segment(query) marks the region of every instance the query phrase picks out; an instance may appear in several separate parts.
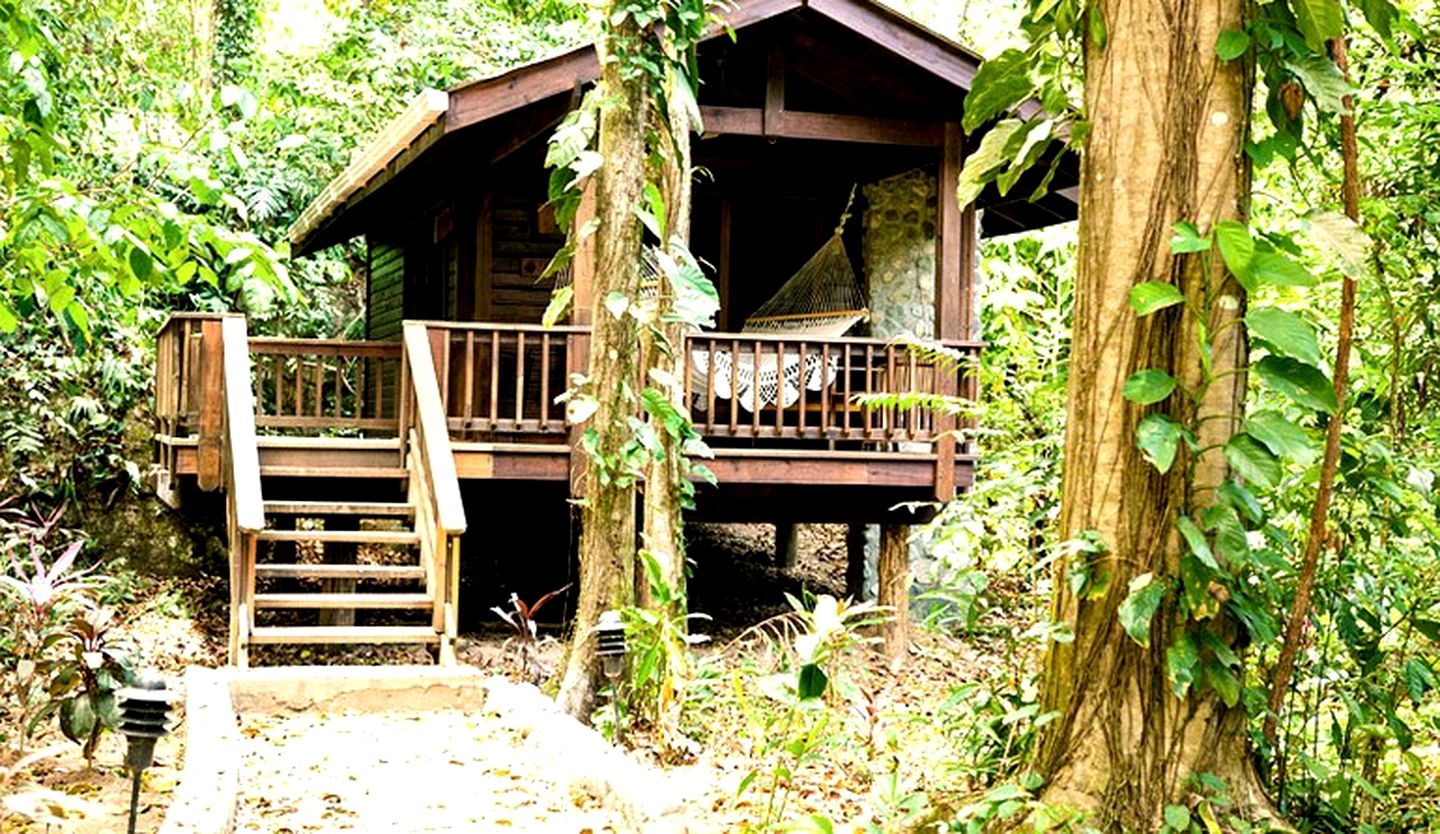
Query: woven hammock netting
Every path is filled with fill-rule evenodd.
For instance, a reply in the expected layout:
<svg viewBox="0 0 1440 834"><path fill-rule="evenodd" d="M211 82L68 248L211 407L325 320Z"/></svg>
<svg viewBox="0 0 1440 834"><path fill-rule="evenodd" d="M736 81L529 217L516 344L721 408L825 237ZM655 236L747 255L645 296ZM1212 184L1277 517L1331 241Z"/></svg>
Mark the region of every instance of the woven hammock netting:
<svg viewBox="0 0 1440 834"><path fill-rule="evenodd" d="M839 337L868 315L865 296L859 285L843 241L843 233L854 197L852 188L850 200L833 235L775 294L746 319L741 332L805 335L821 337Z"/></svg>

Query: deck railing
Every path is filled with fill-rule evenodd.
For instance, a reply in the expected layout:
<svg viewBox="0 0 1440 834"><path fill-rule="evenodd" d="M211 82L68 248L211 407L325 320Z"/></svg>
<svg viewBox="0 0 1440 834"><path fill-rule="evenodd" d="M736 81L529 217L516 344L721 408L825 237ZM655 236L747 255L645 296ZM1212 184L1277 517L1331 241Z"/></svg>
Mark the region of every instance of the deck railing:
<svg viewBox="0 0 1440 834"><path fill-rule="evenodd" d="M797 441L849 442L858 447L868 444L928 443L966 420L937 406L937 395L973 396L970 358L978 352L978 344L963 342L946 343L963 361L914 350L901 343L869 338L799 338L748 333L697 333L686 338L683 372L695 427L704 437L780 445ZM568 432L563 405L554 399L566 390L576 342L588 336L588 328L481 323L425 322L425 327L435 348L440 388L451 434L459 440L493 435L563 437ZM862 404L877 395L901 395L905 401L877 407Z"/></svg>
<svg viewBox="0 0 1440 834"><path fill-rule="evenodd" d="M400 373L401 347L397 342L275 338L257 337L250 339L250 353L253 364L257 427L263 430L339 431L344 430L394 434L397 426L398 404L396 393Z"/></svg>
<svg viewBox="0 0 1440 834"><path fill-rule="evenodd" d="M202 355L207 321L217 328L222 317L218 314L176 313L169 316L157 334L156 355L155 406L158 434L171 437L183 437L197 432L205 387L202 381Z"/></svg>
<svg viewBox="0 0 1440 834"><path fill-rule="evenodd" d="M439 333L439 377L451 434L461 439L483 434L567 435L564 404L554 400L569 387L567 372L572 338L588 334L588 328L562 326L552 327L484 323L426 324L433 338Z"/></svg>

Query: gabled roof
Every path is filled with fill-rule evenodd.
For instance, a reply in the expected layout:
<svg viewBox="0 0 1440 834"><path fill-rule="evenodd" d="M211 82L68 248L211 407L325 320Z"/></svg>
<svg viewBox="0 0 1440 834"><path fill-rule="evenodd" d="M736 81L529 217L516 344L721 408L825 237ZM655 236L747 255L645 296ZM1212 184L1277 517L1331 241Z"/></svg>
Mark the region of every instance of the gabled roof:
<svg viewBox="0 0 1440 834"><path fill-rule="evenodd" d="M375 140L357 151L349 165L310 204L286 233L297 255L339 242L356 231L332 228L349 207L369 197L438 142L458 132L570 92L599 78L600 68L594 45L587 45L443 91L425 90ZM738 31L803 8L860 37L961 92L968 91L982 60L978 54L872 0L737 0L727 18L728 28ZM726 36L725 28L718 28L709 38Z"/></svg>

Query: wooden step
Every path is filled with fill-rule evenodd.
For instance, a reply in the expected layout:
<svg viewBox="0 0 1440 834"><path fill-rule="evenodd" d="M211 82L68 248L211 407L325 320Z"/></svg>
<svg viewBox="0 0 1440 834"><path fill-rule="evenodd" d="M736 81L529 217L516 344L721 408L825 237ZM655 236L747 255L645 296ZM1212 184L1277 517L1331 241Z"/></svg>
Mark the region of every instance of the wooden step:
<svg viewBox="0 0 1440 834"><path fill-rule="evenodd" d="M358 467L314 465L306 466L278 465L261 465L261 476L274 477L303 478L393 479L408 478L409 470L402 467Z"/></svg>
<svg viewBox="0 0 1440 834"><path fill-rule="evenodd" d="M368 517L396 516L401 517L412 517L416 514L414 506L402 503L323 501L265 501L264 506L267 514L315 517L338 515L356 515Z"/></svg>
<svg viewBox="0 0 1440 834"><path fill-rule="evenodd" d="M323 609L427 609L432 607L433 601L429 594L419 593L257 593L254 598L255 610L282 608Z"/></svg>
<svg viewBox="0 0 1440 834"><path fill-rule="evenodd" d="M255 535L259 541L285 541L331 543L347 543L401 545L412 545L420 543L419 534L413 531L397 530L282 530L266 529Z"/></svg>
<svg viewBox="0 0 1440 834"><path fill-rule="evenodd" d="M353 626L341 627L307 626L303 627L255 627L250 631L249 642L253 644L369 644L392 643L439 643L439 635L429 626Z"/></svg>
<svg viewBox="0 0 1440 834"><path fill-rule="evenodd" d="M424 568L417 565L312 564L256 564L255 569L256 578L338 579L374 579L421 580L425 578Z"/></svg>

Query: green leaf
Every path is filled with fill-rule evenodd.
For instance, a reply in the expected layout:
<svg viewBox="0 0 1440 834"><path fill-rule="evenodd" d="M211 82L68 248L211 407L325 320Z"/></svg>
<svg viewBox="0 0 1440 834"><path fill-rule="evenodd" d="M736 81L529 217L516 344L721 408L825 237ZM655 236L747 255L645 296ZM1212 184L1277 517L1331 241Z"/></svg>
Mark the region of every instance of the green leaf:
<svg viewBox="0 0 1440 834"><path fill-rule="evenodd" d="M1234 672L1219 661L1207 663L1205 667L1206 677L1210 685L1228 707L1233 707L1238 703L1240 695L1240 681Z"/></svg>
<svg viewBox="0 0 1440 834"><path fill-rule="evenodd" d="M1232 29L1226 29L1219 35L1216 45L1216 54L1223 61L1230 61L1242 56L1250 47L1250 38L1244 31Z"/></svg>
<svg viewBox="0 0 1440 834"><path fill-rule="evenodd" d="M1321 357L1315 330L1311 324L1297 314L1274 307L1266 306L1250 310L1245 317L1245 323L1251 334L1265 341L1281 353L1312 365L1320 365Z"/></svg>
<svg viewBox="0 0 1440 834"><path fill-rule="evenodd" d="M1248 434L1242 432L1231 437L1224 447L1224 457L1233 469L1248 482L1265 489L1273 488L1279 481L1282 475L1280 463L1270 450Z"/></svg>
<svg viewBox="0 0 1440 834"><path fill-rule="evenodd" d="M1214 234L1222 257L1229 271L1242 280L1250 278L1252 261L1255 253L1255 244L1246 226L1234 220L1223 220L1215 225Z"/></svg>
<svg viewBox="0 0 1440 834"><path fill-rule="evenodd" d="M1143 317L1162 309L1184 302L1184 296L1174 284L1160 281L1148 281L1137 285L1131 289L1129 296L1130 304L1139 316Z"/></svg>
<svg viewBox="0 0 1440 834"><path fill-rule="evenodd" d="M1136 426L1136 438L1137 446L1144 454L1147 460L1161 473L1167 472L1173 464L1180 440L1184 433L1183 428L1168 416L1161 414L1150 414Z"/></svg>
<svg viewBox="0 0 1440 834"><path fill-rule="evenodd" d="M1140 405L1149 405L1162 401L1176 389L1178 382L1166 372L1156 369L1146 369L1135 372L1124 384L1124 398Z"/></svg>
<svg viewBox="0 0 1440 834"><path fill-rule="evenodd" d="M1393 21L1397 14L1396 7L1388 0L1359 0L1358 4L1367 22L1384 41L1390 41L1393 36Z"/></svg>
<svg viewBox="0 0 1440 834"><path fill-rule="evenodd" d="M1368 236L1358 224L1343 214L1331 211L1308 215L1305 220L1309 236L1315 245L1347 275L1353 278L1359 278L1368 272L1367 260L1371 250L1371 244Z"/></svg>
<svg viewBox="0 0 1440 834"><path fill-rule="evenodd" d="M1288 357L1269 355L1252 364L1252 369L1264 384L1302 406L1334 414L1338 408L1334 388L1326 375L1318 369Z"/></svg>
<svg viewBox="0 0 1440 834"><path fill-rule="evenodd" d="M1184 697L1194 680L1194 671L1199 659L1198 652L1189 634L1182 632L1166 651L1166 672L1174 693L1178 697Z"/></svg>
<svg viewBox="0 0 1440 834"><path fill-rule="evenodd" d="M657 252L657 260L671 290L671 307L666 319L686 324L693 328L713 327L720 304L718 292L713 283L706 275L683 241L676 238L671 241L669 250Z"/></svg>
<svg viewBox="0 0 1440 834"><path fill-rule="evenodd" d="M1260 523L1264 518L1264 512L1257 499L1248 489L1234 481L1226 481L1217 489L1217 494L1226 500L1230 505L1243 514L1254 523Z"/></svg>
<svg viewBox="0 0 1440 834"><path fill-rule="evenodd" d="M1431 641L1433 642L1440 643L1440 621L1424 619L1415 619L1413 622L1414 628Z"/></svg>
<svg viewBox="0 0 1440 834"><path fill-rule="evenodd" d="M1292 0L1291 5L1295 15L1297 25L1307 44L1317 53L1323 53L1326 41L1340 37L1344 30L1344 20L1343 11L1339 0Z"/></svg>
<svg viewBox="0 0 1440 834"><path fill-rule="evenodd" d="M828 685L828 678L823 670L817 664L807 663L801 667L797 681L797 695L802 700L817 698L823 695Z"/></svg>
<svg viewBox="0 0 1440 834"><path fill-rule="evenodd" d="M985 133L976 151L965 159L957 187L957 198L962 207L971 204L981 193L992 174L1004 165L1010 158L1005 152L1010 141L1023 126L1020 120L1008 119L996 124Z"/></svg>
<svg viewBox="0 0 1440 834"><path fill-rule="evenodd" d="M1181 254L1210 251L1213 244L1211 235L1200 236L1197 228L1191 223L1182 221L1175 224L1174 233L1170 241L1172 253Z"/></svg>
<svg viewBox="0 0 1440 834"><path fill-rule="evenodd" d="M542 319L542 325L547 328L555 326L566 314L570 306L573 296L573 286L567 285L555 289L544 313Z"/></svg>
<svg viewBox="0 0 1440 834"><path fill-rule="evenodd" d="M1286 66L1300 82L1318 107L1325 112L1336 113L1346 113L1344 97L1353 93L1353 87L1329 58L1322 55L1311 55L1304 58L1287 62Z"/></svg>
<svg viewBox="0 0 1440 834"><path fill-rule="evenodd" d="M1440 684L1433 670L1422 658L1412 658L1406 661L1404 668L1404 675L1408 691L1414 703L1418 706L1426 693L1437 688Z"/></svg>
<svg viewBox="0 0 1440 834"><path fill-rule="evenodd" d="M1220 567L1207 540L1205 535L1189 516L1180 516L1176 522L1176 526L1185 541L1190 552L1205 565L1212 570L1219 571Z"/></svg>
<svg viewBox="0 0 1440 834"><path fill-rule="evenodd" d="M983 62L973 81L970 91L964 101L963 127L967 133L971 133L995 117L1011 109L1031 95L1034 88L1029 75L1033 63L1024 52L1016 49L1008 49L998 55Z"/></svg>
<svg viewBox="0 0 1440 834"><path fill-rule="evenodd" d="M130 268L136 279L142 282L147 281L153 273L153 260L149 253L138 247L132 247L129 253L128 260Z"/></svg>
<svg viewBox="0 0 1440 834"><path fill-rule="evenodd" d="M1271 251L1257 251L1251 263L1251 275L1257 282L1277 286L1313 286L1316 282L1315 276L1305 268L1282 253Z"/></svg>
<svg viewBox="0 0 1440 834"><path fill-rule="evenodd" d="M1185 806L1177 805L1167 805L1164 809L1163 814L1166 825L1175 832L1188 832L1191 821L1190 811Z"/></svg>
<svg viewBox="0 0 1440 834"><path fill-rule="evenodd" d="M1275 455L1289 458L1301 464L1308 464L1314 459L1316 452L1315 445L1306 433L1277 410L1262 410L1246 417L1244 424L1245 431L1268 448Z"/></svg>
<svg viewBox="0 0 1440 834"><path fill-rule="evenodd" d="M1122 625L1131 639L1143 647L1148 648L1150 644L1150 628L1151 622L1163 599L1167 590L1167 586L1164 580L1157 580L1152 573L1147 572L1132 579L1128 586L1128 595L1118 608L1118 615Z"/></svg>
<svg viewBox="0 0 1440 834"><path fill-rule="evenodd" d="M18 319L13 309L4 301L0 299L0 332L9 333L13 333L18 325Z"/></svg>
<svg viewBox="0 0 1440 834"><path fill-rule="evenodd" d="M61 703L59 721L62 732L69 740L78 744L84 744L94 729L97 721L97 717L88 697L82 694L67 699Z"/></svg>

